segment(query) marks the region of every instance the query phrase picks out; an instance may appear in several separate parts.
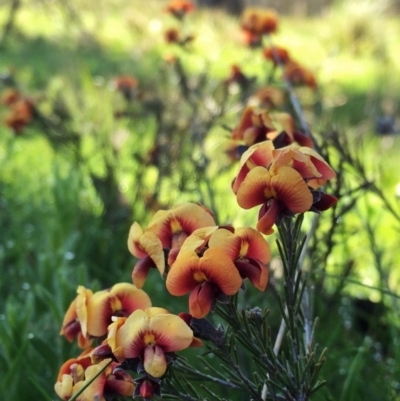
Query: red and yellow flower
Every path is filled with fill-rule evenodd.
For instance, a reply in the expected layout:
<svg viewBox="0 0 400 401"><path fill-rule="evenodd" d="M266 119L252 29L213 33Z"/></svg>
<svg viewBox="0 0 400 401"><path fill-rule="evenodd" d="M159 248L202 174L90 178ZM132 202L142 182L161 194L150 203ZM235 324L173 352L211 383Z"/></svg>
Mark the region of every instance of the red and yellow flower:
<svg viewBox="0 0 400 401"><path fill-rule="evenodd" d="M87 323L87 331L91 337L102 337L107 335L107 328L112 322L112 316L123 317L127 317L136 310L151 307L151 302L150 298L143 290L139 289L134 285L129 283L119 283L108 289L94 293L88 302L87 309L88 318Z"/></svg>
<svg viewBox="0 0 400 401"><path fill-rule="evenodd" d="M166 310L162 308L153 307L142 310L137 310L133 313L124 321L120 323L116 322L116 329L109 332L108 342L115 357L121 362L127 359L141 358L143 361L144 370L153 377L157 378L163 376L167 368L167 354L183 350L191 346L193 339L193 333L185 321L178 316L171 314Z"/></svg>
<svg viewBox="0 0 400 401"><path fill-rule="evenodd" d="M271 140L255 145L242 155L239 172L233 183L233 190L236 195L238 204L245 209L249 209L258 205L262 205L257 226L258 230L266 234L273 232L272 227L281 211L287 210L293 213L303 213L312 209L315 201L312 191L327 180L335 177L335 173L322 157L310 148L293 145L280 149L274 149ZM329 199L322 194L321 209L316 206L317 210L324 210L336 203L336 198L329 196ZM313 187L308 186L308 182L312 182Z"/></svg>
<svg viewBox="0 0 400 401"><path fill-rule="evenodd" d="M135 387L131 376L126 371L115 369L119 364L113 362L110 364L111 359L106 359L98 364L93 365L91 359L91 353L92 349L86 349L79 357L71 359L65 362L60 369L56 383L54 387L56 394L63 400L68 400L77 393L84 387L86 387L84 391L75 399L78 401L92 401L95 399L101 401L106 401L104 394L119 394L125 396L132 396ZM98 374L99 374L93 382L87 386L88 382Z"/></svg>
<svg viewBox="0 0 400 401"><path fill-rule="evenodd" d="M247 8L244 12L242 18L241 26L243 30L251 33L255 35L261 36L265 34L270 34L276 32L278 27L278 17L277 13L273 10L269 9L265 9Z"/></svg>
<svg viewBox="0 0 400 401"><path fill-rule="evenodd" d="M162 276L165 271L165 265L166 253L180 248L187 237L196 229L215 225L214 219L210 212L201 206L193 203L185 203L176 206L169 210L161 210L157 212L145 230L142 230L138 223L134 223L131 228L128 239L128 248L132 254L140 259L133 269L132 277L133 281L138 288L142 287L147 276L149 268L156 266Z"/></svg>
<svg viewBox="0 0 400 401"><path fill-rule="evenodd" d="M73 302L70 305L65 315L60 333L60 335L64 335L70 343L72 342L77 335L78 339L78 346L81 348L86 348L91 345L92 341L88 335L87 328L87 322L88 318L87 307L89 300L93 294L92 291L80 285L77 290L77 296Z"/></svg>
<svg viewBox="0 0 400 401"><path fill-rule="evenodd" d="M266 59L272 61L275 66L279 64L286 65L291 59L289 53L286 49L282 47L275 46L272 48L273 47L266 48L263 50L263 54Z"/></svg>
<svg viewBox="0 0 400 401"><path fill-rule="evenodd" d="M94 293L90 290L82 286L78 287L76 299L71 304L66 313L60 334L65 336L71 343L77 335L78 339L78 345L82 348L86 348L91 345L93 338L107 335L107 330L108 326L112 321L112 316L129 316L134 310L150 307L151 303L149 296L143 291L137 288L133 284L127 283L120 283L113 286L112 288Z"/></svg>
<svg viewBox="0 0 400 401"><path fill-rule="evenodd" d="M268 274L267 263L269 263L271 256L269 245L258 231L252 228L246 227L236 228L233 232L226 229L222 229L217 230L212 234L208 243L210 248L216 247L224 250L226 254L230 256L239 272L242 279L248 278L253 285L261 291L264 291L268 282Z"/></svg>
<svg viewBox="0 0 400 401"><path fill-rule="evenodd" d="M286 63L284 70L284 74L286 78L292 85L297 86L306 86L314 90L317 89L317 81L315 76L313 72L298 63L294 61L289 61L291 62Z"/></svg>

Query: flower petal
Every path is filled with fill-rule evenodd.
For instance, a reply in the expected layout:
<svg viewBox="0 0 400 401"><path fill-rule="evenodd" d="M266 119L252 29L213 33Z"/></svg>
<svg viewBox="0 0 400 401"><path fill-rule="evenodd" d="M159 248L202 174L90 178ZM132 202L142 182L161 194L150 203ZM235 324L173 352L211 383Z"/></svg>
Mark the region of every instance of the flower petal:
<svg viewBox="0 0 400 401"><path fill-rule="evenodd" d="M157 378L162 376L166 373L167 365L165 355L162 349L158 346L153 347L149 345L145 347L144 354L144 370L152 376Z"/></svg>
<svg viewBox="0 0 400 401"><path fill-rule="evenodd" d="M136 221L131 227L128 238L128 249L133 255L137 257L142 258L148 255L153 260L161 275L164 274L165 268L165 259L163 249L163 245L161 241L154 232L147 229L143 231L139 225Z"/></svg>
<svg viewBox="0 0 400 401"><path fill-rule="evenodd" d="M263 166L268 167L271 163L273 159L273 154L274 146L271 140L267 140L252 146L246 151L242 155L239 165L239 171L232 185L233 192L236 194L243 181L246 177L250 170L257 166Z"/></svg>
<svg viewBox="0 0 400 401"><path fill-rule="evenodd" d="M211 309L212 304L215 298L215 294L217 289L215 285L214 285L207 282L202 285L198 285L191 293L189 299L189 309L192 316L199 319L204 317L208 314Z"/></svg>
<svg viewBox="0 0 400 401"><path fill-rule="evenodd" d="M312 195L305 181L297 171L284 165L277 170L277 174L271 178L271 183L276 193L275 197L283 202L288 209L295 213L301 213L305 212L311 208L313 200Z"/></svg>
<svg viewBox="0 0 400 401"><path fill-rule="evenodd" d="M268 235L273 233L275 231L271 228L275 223L278 214L282 208L282 204L279 200L273 199L271 202L264 204L260 210L259 215L259 220L257 225L257 229L262 233Z"/></svg>
<svg viewBox="0 0 400 401"><path fill-rule="evenodd" d="M267 169L263 167L258 166L249 171L249 172L239 188L237 192L237 201L240 206L245 209L249 209L253 207L261 204L273 197L273 193L271 191L271 176Z"/></svg>
<svg viewBox="0 0 400 401"><path fill-rule="evenodd" d="M177 296L181 296L189 292L198 285L198 281L194 278L194 272L198 270L199 258L195 251L181 251L172 266L167 276L166 283L166 287L170 294Z"/></svg>
<svg viewBox="0 0 400 401"><path fill-rule="evenodd" d="M126 316L130 315L133 312L138 309L145 309L151 307L151 301L149 296L143 290L139 289L134 285L129 283L119 283L114 285L111 289L110 294L116 296L119 300L121 304L122 310Z"/></svg>
<svg viewBox="0 0 400 401"><path fill-rule="evenodd" d="M259 231L249 227L240 227L235 230L235 234L240 238L241 242L241 246L240 253L239 257L249 258L258 260L265 264L269 262L271 258L270 248L268 244Z"/></svg>
<svg viewBox="0 0 400 401"><path fill-rule="evenodd" d="M268 281L268 270L265 264L257 260L251 260L247 261L243 260L239 260L235 262L235 263L240 273L243 278L248 278L253 285L260 291L264 291L267 285Z"/></svg>

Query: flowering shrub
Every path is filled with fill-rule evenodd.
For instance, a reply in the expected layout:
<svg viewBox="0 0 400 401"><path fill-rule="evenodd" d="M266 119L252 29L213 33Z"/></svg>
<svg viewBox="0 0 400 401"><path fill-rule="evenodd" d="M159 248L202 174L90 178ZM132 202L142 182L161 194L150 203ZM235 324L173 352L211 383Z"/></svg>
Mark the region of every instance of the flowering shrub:
<svg viewBox="0 0 400 401"><path fill-rule="evenodd" d="M113 70L106 79L97 75L85 83L94 96L86 105L85 96L72 97L66 105L50 90L36 100L22 96L19 86L5 93L3 104L6 113L23 99L24 103L8 125L15 134L24 133L19 139L9 135L11 145L37 134L46 140L72 171L81 171L86 192L98 202L95 212L86 204L76 218L80 238L86 237L90 253L82 252L90 276L96 276L105 290L95 291L80 285L61 325L61 341L82 349L82 354L63 363L54 388L60 399L95 401L135 397L193 400L253 399L258 400L308 400L324 383L318 375L327 353L316 346L315 332L322 346L327 343L316 328L315 315L325 317L319 308L329 303L319 296L313 310L313 297L326 290L324 283L330 252L337 241L335 230L365 188L375 188L362 171L362 165L347 152L336 132L313 135L322 124L311 111L318 108L319 84L313 72L293 59L294 51L275 46L270 36L279 29L276 12L261 10L246 10L240 26L251 48L236 49L227 64L214 69L215 54L210 47L210 60L196 53L210 36L209 30L195 30L198 41L189 46L194 37L185 31L191 22L187 14L194 11L193 2L171 1L163 18L176 26L170 29L153 16L142 47L139 42L132 54L135 60L128 72ZM64 256L75 269L82 263L74 258L72 246ZM150 40L157 48L150 60L144 60ZM357 180L348 185L346 169L357 172ZM59 303L65 305L65 291L72 293L70 276ZM242 66L236 57L241 51L248 56ZM134 257L133 269L126 271L127 259ZM139 33L142 21L135 20L132 25ZM311 103L303 114L303 96ZM55 209L64 209L63 201L56 202ZM157 66L157 76L151 74L150 67ZM78 280L83 284L86 278L83 273ZM350 270L355 262L345 261ZM27 262L34 264L34 252ZM98 283L84 286L97 288Z"/></svg>

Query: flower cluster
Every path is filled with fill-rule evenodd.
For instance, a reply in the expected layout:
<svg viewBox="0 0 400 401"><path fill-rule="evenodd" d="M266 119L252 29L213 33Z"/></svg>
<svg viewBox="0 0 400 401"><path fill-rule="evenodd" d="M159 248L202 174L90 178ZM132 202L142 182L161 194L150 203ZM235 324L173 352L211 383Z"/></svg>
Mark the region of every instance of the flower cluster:
<svg viewBox="0 0 400 401"><path fill-rule="evenodd" d="M270 253L268 245L259 232L251 228L235 228L228 226L218 227L209 211L198 205L190 203L186 203L175 207L168 211L158 211L144 231L136 221L131 228L128 241L128 248L134 256L140 258L133 269L132 278L136 286L142 288L150 268L157 268L161 275L167 274L166 285L168 291L175 296L179 296L190 293L189 302L189 311L194 318L203 318L212 310L216 300L224 300L228 296L236 294L243 285L243 280L248 278L253 285L261 291L265 289L268 279L268 271L266 265L270 259Z"/></svg>
<svg viewBox="0 0 400 401"><path fill-rule="evenodd" d="M280 148L296 142L301 145L311 147L313 146L311 139L304 134L296 130L293 119L289 113L272 113L265 109L249 106L247 106L243 113L238 126L232 130L231 139L227 146L227 154L233 160L239 159L245 150L255 144L270 140L273 142L275 148Z"/></svg>
<svg viewBox="0 0 400 401"><path fill-rule="evenodd" d="M263 35L273 33L277 31L278 25L278 17L277 13L273 10L263 9L247 8L242 16L241 27L244 34L244 39L245 43L251 47L256 47L261 45L261 40Z"/></svg>
<svg viewBox="0 0 400 401"><path fill-rule="evenodd" d="M125 371L117 368L119 364L111 361L111 359L106 359L97 364L92 364L92 358L93 348L88 348L79 357L70 359L64 363L60 369L55 386L55 393L63 400L68 400L84 388L84 391L75 399L78 401L90 401L97 400L101 401L105 400L104 394L119 394L125 396L132 396L135 387L131 376ZM97 376L89 386L86 384L96 376Z"/></svg>
<svg viewBox="0 0 400 401"><path fill-rule="evenodd" d="M289 54L288 50L281 47L275 46L263 49L263 54L266 59L272 62L275 67L280 64L283 66L283 73L285 77L292 85L297 86L305 86L310 88L314 90L317 88L317 82L314 74L308 69L293 59Z"/></svg>
<svg viewBox="0 0 400 401"><path fill-rule="evenodd" d="M151 306L150 298L144 291L128 283L120 283L107 290L94 292L79 285L77 291L78 295L67 310L60 334L72 341L77 337L79 347L85 349L81 355L64 363L60 370L54 390L64 401L77 394L77 401L105 400L105 394L140 395L148 399L158 392L160 379L166 372L168 364L174 362L174 352L193 346L202 346L201 341L193 336L193 331L183 318L169 313L166 309ZM134 381L128 371L134 371L142 375ZM96 339L102 343L96 347L91 347ZM93 383L88 383L98 374Z"/></svg>
<svg viewBox="0 0 400 401"><path fill-rule="evenodd" d="M238 174L233 182L232 187L237 199L238 205L245 209L249 209L261 204L257 229L266 235L273 232L272 226L278 221L281 216L289 216L295 213L303 213L310 210L318 212L326 210L336 203L336 198L323 192L320 188L324 186L326 181L335 177L335 173L322 157L312 149L308 147L301 147L295 144L279 149L275 149L273 142L269 140L251 146L241 157Z"/></svg>

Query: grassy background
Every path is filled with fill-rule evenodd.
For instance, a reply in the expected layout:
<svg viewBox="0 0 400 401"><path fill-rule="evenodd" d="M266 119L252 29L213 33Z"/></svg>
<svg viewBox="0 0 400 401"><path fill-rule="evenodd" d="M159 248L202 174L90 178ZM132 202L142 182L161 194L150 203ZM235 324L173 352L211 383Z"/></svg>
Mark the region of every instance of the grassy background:
<svg viewBox="0 0 400 401"><path fill-rule="evenodd" d="M99 2L74 0L64 6L62 2L25 2L17 15L15 29L0 50L0 73L13 68L20 88L37 98L44 114L59 101L72 115L70 123L74 130L84 135L83 151L86 163L77 168L68 152L55 152L38 128L27 128L22 137L15 137L5 126L0 126L0 294L0 394L12 400L55 399L53 384L60 365L77 351L58 335L64 313L79 283L97 290L119 281L129 281L134 261L126 249L127 230L133 221L146 222L152 213L139 197L154 188L156 172L149 166L140 185L135 180L140 170L131 153L146 154L154 141L155 119L141 110L134 120L115 120L112 112L122 104L120 98L108 88L111 78L125 73L137 77L145 98L166 97L179 108L178 84L168 71L164 57L170 53L178 55L195 81L207 70L210 88L227 77L232 63L240 64L246 74L257 76L261 84L267 66L261 56L241 45L237 20L218 11L200 11L188 19L185 29L197 35L192 51L186 52L164 44L162 31L176 23L162 11L159 1L124 1L110 0ZM320 321L317 338L321 346L330 349L323 375L329 384L314 398L324 400L400 400L400 370L398 310L400 281L399 227L376 196L363 196L342 222L333 253L325 266L329 276L322 292L317 294L315 302ZM376 136L373 121L399 102L400 68L398 63L400 23L364 1L357 6L337 6L326 15L313 19L283 18L274 43L288 47L294 57L317 73L323 102L320 114L316 112L308 93L298 93L304 100L306 115L316 133L334 129L348 138L364 162L370 179L378 182L392 204L398 206L394 191L400 180L398 170L399 136ZM235 170L221 156L221 145L227 135L219 125L214 125L205 144L210 159L209 174L221 223L254 224L256 214L238 210L230 193L230 182ZM104 176L106 157L112 158L129 213L115 231L103 224L104 206L94 187L92 175ZM358 298L381 302L385 307L372 318L376 324L367 334L357 329L354 302ZM153 274L145 287L155 303L178 313L186 304L168 297L161 281ZM160 201L165 204L188 200L202 201L201 188L182 192L172 178L161 188ZM279 321L274 317L274 296L249 293L242 301L254 305L264 302L272 308L271 319L272 333L276 332ZM116 159L99 151L118 134L128 136L120 153ZM239 110L234 101L221 122L233 126L238 122ZM343 269L350 260L355 265L338 296L334 297ZM7 19L8 4L0 7L0 26ZM221 162L225 165L224 173L219 173Z"/></svg>

